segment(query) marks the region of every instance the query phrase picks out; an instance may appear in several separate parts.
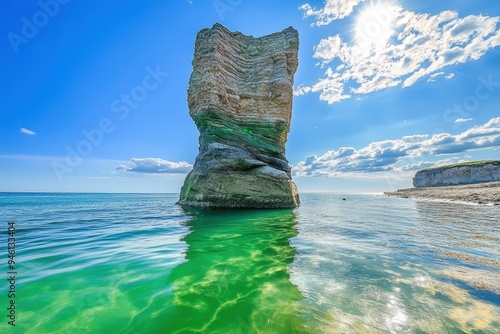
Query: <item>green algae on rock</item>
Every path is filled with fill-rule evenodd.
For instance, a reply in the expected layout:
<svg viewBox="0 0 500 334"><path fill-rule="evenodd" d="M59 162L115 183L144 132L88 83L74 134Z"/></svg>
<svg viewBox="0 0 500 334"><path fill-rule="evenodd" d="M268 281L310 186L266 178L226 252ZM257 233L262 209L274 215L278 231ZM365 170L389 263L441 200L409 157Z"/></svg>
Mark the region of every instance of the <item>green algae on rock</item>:
<svg viewBox="0 0 500 334"><path fill-rule="evenodd" d="M291 119L293 91L293 77L298 65L298 32L290 26L281 32L257 38L236 32L232 33L220 24L215 24L212 28L200 30L196 39L193 66L188 92L189 111L200 133L198 154L193 169L186 178L180 194L179 204L193 206L247 208L292 208L299 204L298 190L291 179L291 169L285 156L285 147Z"/></svg>

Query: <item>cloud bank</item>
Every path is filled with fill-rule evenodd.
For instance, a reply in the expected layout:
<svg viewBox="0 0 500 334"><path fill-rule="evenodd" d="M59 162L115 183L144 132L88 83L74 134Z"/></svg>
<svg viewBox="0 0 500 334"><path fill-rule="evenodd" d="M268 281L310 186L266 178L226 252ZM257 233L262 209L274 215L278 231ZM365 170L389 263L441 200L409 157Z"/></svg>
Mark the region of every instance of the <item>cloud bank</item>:
<svg viewBox="0 0 500 334"><path fill-rule="evenodd" d="M455 135L447 133L441 133L432 135L417 135L405 136L399 139L374 142L358 150L352 147L342 147L336 150L331 150L320 156L312 155L297 164L293 169L295 176L325 176L329 177L341 175L345 173L365 173L414 170L432 166L437 163L426 161L413 162L413 159L419 160L426 156L435 156L460 153L473 150L492 148L500 145L500 117L490 119L486 124L472 127L464 132ZM402 165L409 160L410 164Z"/></svg>
<svg viewBox="0 0 500 334"><path fill-rule="evenodd" d="M459 16L457 12L449 10L433 15L405 10L400 5L388 3L361 10L355 28L356 39L349 44L339 34L322 39L314 48L313 57L319 60L319 65L325 69L324 77L314 84L308 86L300 85L293 92L297 96L313 92L320 93L320 99L330 104L349 98L354 94L365 94L392 87L410 87L424 77L433 82L437 76L444 75L448 79L454 76L450 72L447 76L444 69L450 66L479 59L490 50L500 44L500 17L492 17L480 15ZM360 1L326 0L324 8L316 10L306 3L299 8L304 11L306 17L316 17L315 25L321 26L351 14Z"/></svg>
<svg viewBox="0 0 500 334"><path fill-rule="evenodd" d="M148 174L170 173L171 174L181 174L188 173L192 169L192 165L184 161L177 162L173 162L165 160L158 158L132 158L128 164L119 166L116 170L121 170L129 172L134 172Z"/></svg>

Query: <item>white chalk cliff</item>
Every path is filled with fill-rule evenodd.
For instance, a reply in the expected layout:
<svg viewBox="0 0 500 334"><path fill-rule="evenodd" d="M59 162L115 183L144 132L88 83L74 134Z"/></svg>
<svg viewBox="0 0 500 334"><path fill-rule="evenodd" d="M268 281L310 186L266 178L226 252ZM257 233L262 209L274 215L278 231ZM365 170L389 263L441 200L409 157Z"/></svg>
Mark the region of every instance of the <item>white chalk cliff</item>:
<svg viewBox="0 0 500 334"><path fill-rule="evenodd" d="M471 184L487 182L500 181L500 160L495 161L490 161L470 163L466 163L422 170L417 172L413 180L413 185L416 187L441 186L467 184Z"/></svg>

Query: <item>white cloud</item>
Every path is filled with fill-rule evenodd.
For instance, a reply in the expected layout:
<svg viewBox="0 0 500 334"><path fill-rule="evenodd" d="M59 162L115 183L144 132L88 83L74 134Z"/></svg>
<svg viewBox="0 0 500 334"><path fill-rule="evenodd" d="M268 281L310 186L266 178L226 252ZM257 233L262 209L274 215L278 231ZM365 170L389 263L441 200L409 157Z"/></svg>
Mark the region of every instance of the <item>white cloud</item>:
<svg viewBox="0 0 500 334"><path fill-rule="evenodd" d="M24 134L31 135L36 135L36 133L35 132L25 128L20 128L20 130L19 131Z"/></svg>
<svg viewBox="0 0 500 334"><path fill-rule="evenodd" d="M444 72L436 72L438 73L434 73L430 75L427 81L428 82L435 82L437 77L441 76L445 74ZM445 76L445 78L448 78L448 76ZM452 76L450 78L454 76L452 74Z"/></svg>
<svg viewBox="0 0 500 334"><path fill-rule="evenodd" d="M385 6L368 4L369 9L361 8L355 28L356 38L354 42L346 42L339 34L322 39L314 48L313 57L319 59L321 65L325 70L325 76L310 86L301 85L294 95L301 95L312 92L320 92L320 99L330 104L349 98L355 94L366 94L395 86L408 87L425 78L433 82L438 75L444 75L445 69L450 66L478 59L493 48L500 45L500 17L492 17L480 15L471 15L459 18L457 11L445 11L435 15L418 13L406 10L399 5L389 3ZM361 2L356 0L352 2L346 2L341 6L339 1L326 1L325 8L318 10L313 9L307 4L300 7L305 13L305 17L314 16L318 19L316 26L330 23L335 17L340 18L351 13L354 6ZM450 73L444 77L450 80L454 74Z"/></svg>
<svg viewBox="0 0 500 334"><path fill-rule="evenodd" d="M293 170L296 176L336 176L346 173L366 173L390 171L401 171L424 168L437 164L427 161L420 161L426 156L447 155L500 146L500 117L490 119L486 124L472 127L464 132L454 135L447 133L441 133L433 135L417 135L405 136L399 139L374 142L358 150L352 147L342 147L336 150L331 150L320 156L312 155L307 157L296 165Z"/></svg>
<svg viewBox="0 0 500 334"><path fill-rule="evenodd" d="M184 161L177 162L173 162L165 160L158 158L132 158L127 165L122 165L115 169L131 172L143 173L148 174L167 173L171 173L173 174L178 173L182 174L187 173L192 169L192 165Z"/></svg>
<svg viewBox="0 0 500 334"><path fill-rule="evenodd" d="M330 24L333 20L341 19L350 15L353 11L354 7L366 0L325 0L324 7L319 9L313 8L309 3L305 3L298 8L304 12L304 18L311 17L316 17L316 22L311 25L321 26Z"/></svg>
<svg viewBox="0 0 500 334"><path fill-rule="evenodd" d="M459 123L468 122L474 119L472 118L459 118L455 120L454 123Z"/></svg>
<svg viewBox="0 0 500 334"><path fill-rule="evenodd" d="M301 85L300 85L296 88L298 89L294 89L294 95L297 96L303 95L309 93L311 91L311 87L305 87Z"/></svg>
<svg viewBox="0 0 500 334"><path fill-rule="evenodd" d="M422 169L447 165L458 163L464 161L454 157L453 158L449 158L443 159L436 161L428 161L428 160L416 162L411 162L405 165L402 165L391 170L389 171L395 171L399 173L409 172Z"/></svg>

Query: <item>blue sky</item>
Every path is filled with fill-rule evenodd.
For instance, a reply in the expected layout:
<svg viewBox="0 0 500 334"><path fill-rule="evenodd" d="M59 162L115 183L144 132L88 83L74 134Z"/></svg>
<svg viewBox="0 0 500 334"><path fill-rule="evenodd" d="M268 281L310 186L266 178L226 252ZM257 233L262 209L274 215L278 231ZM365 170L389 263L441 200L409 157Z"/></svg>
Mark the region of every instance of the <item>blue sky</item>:
<svg viewBox="0 0 500 334"><path fill-rule="evenodd" d="M500 155L500 5L497 1L451 1L369 0L285 1L235 0L115 1L42 0L6 3L0 15L2 96L3 106L0 116L0 191L178 192L197 154L198 132L188 113L186 96L196 33L219 22L231 30L258 37L294 26L300 33L299 67L295 77L292 125L287 144L287 156L294 169L294 179L300 191L377 192L411 186L411 178L418 169L462 160L498 159Z"/></svg>

